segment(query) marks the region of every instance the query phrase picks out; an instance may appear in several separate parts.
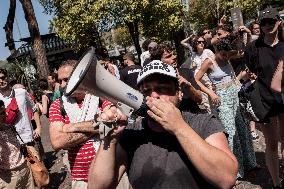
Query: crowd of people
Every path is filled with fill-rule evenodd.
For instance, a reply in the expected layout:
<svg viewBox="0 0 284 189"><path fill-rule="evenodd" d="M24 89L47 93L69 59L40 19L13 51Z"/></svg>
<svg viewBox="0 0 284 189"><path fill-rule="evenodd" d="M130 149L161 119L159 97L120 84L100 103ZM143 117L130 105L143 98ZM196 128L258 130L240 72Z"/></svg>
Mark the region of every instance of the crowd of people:
<svg viewBox="0 0 284 189"><path fill-rule="evenodd" d="M76 65L79 60L67 60L62 63L56 73L51 73L47 78L39 79L38 84L39 99L35 99L24 86L8 80L9 75L5 69L0 69L0 141L0 188L36 188L32 174L21 150L23 146L28 146L39 160L46 160L41 141L41 127L40 115L45 115L49 120L49 134L52 147L55 151L64 150L63 161L71 175L73 189L95 188L116 188L120 189L141 188L232 188L245 179L245 175L262 168L258 165L252 143L259 139L256 127L263 132L266 144L265 159L272 181L272 189L284 188L279 172L278 141L284 141L284 98L283 87L284 31L283 24L276 9L268 8L259 12L259 17L247 27L241 25L236 32L223 16L215 32L205 27L181 41L181 45L189 51L190 61L179 67L174 49L167 43L159 43L148 39L141 45L144 50L138 62L132 53L128 52L123 55L122 66L110 61L106 55L97 55L98 62L111 74L144 95L148 115L127 117L110 101L79 90L68 96L64 94L64 90ZM258 119L252 119L244 105L242 94L247 94L252 85L256 89L254 94L248 97L258 99L256 108L252 102L251 109ZM101 140L99 136L98 120L117 125ZM284 150L280 152L284 161Z"/></svg>

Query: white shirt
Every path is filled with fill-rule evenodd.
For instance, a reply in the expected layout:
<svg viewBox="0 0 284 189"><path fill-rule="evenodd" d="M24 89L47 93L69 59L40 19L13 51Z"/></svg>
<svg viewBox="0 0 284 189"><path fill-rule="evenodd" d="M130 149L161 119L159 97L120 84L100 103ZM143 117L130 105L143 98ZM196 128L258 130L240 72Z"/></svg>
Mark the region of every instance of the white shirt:
<svg viewBox="0 0 284 189"><path fill-rule="evenodd" d="M144 64L144 63L147 58L150 58L150 54L149 51L145 51L140 55L141 63L142 68Z"/></svg>
<svg viewBox="0 0 284 189"><path fill-rule="evenodd" d="M21 137L24 142L25 143L32 142L33 140L33 130L31 122L28 116L28 107L32 108L30 110L34 112L36 110L36 106L35 105L32 101L29 95L25 89L19 88L18 89L14 89L15 93L15 96L19 110L16 121L15 122L15 127L17 131ZM21 144L22 144L22 142L19 138L17 135L17 137Z"/></svg>
<svg viewBox="0 0 284 189"><path fill-rule="evenodd" d="M198 53L193 52L192 61L192 66L195 67L195 76L196 74L199 70L200 69L202 64L205 60L205 59L209 58L214 60L215 59L215 55L212 51L208 49L204 49L202 54L200 55L196 54Z"/></svg>

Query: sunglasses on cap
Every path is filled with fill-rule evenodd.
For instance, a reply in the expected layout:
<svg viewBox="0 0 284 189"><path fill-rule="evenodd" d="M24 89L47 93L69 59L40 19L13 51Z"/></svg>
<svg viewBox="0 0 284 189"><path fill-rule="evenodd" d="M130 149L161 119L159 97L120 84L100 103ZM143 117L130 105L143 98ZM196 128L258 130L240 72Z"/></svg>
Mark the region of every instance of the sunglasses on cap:
<svg viewBox="0 0 284 189"><path fill-rule="evenodd" d="M266 18L264 19L262 19L260 23L261 27L262 26L268 25L267 24L271 26L272 25L276 25L274 24L278 21L276 19Z"/></svg>
<svg viewBox="0 0 284 189"><path fill-rule="evenodd" d="M67 83L69 79L70 78L62 78L64 79L59 79L58 82L60 84L62 84L63 81Z"/></svg>

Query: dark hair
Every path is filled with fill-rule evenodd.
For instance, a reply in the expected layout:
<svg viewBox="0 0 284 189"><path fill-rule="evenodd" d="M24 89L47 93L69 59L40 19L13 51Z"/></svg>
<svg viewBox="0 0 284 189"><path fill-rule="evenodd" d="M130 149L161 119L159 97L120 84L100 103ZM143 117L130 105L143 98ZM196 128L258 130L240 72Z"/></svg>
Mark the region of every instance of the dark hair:
<svg viewBox="0 0 284 189"><path fill-rule="evenodd" d="M41 90L48 90L49 87L47 79L41 78L38 83L38 88Z"/></svg>
<svg viewBox="0 0 284 189"><path fill-rule="evenodd" d="M193 52L197 52L198 39L201 38L204 40L204 50L206 47L206 41L203 36L195 36L192 40L191 44Z"/></svg>
<svg viewBox="0 0 284 189"><path fill-rule="evenodd" d="M279 41L284 42L284 29L283 22L281 22L281 23L278 27L278 37ZM262 29L260 29L261 33L260 31L260 35L258 39L261 40L262 40L265 34L263 33ZM281 20L279 17L277 21L281 21Z"/></svg>
<svg viewBox="0 0 284 189"><path fill-rule="evenodd" d="M198 34L197 32L198 36L204 36L204 30L209 30L209 27L207 26L203 26L198 32Z"/></svg>
<svg viewBox="0 0 284 189"><path fill-rule="evenodd" d="M142 48L146 51L148 50L148 47L151 42L151 40L150 39L146 39L142 44Z"/></svg>
<svg viewBox="0 0 284 189"><path fill-rule="evenodd" d="M163 44L159 44L154 48L152 49L150 53L151 57L150 56L151 60L161 60L162 56L164 52L169 52L173 51L172 47L169 44L165 43L161 43Z"/></svg>
<svg viewBox="0 0 284 189"><path fill-rule="evenodd" d="M58 81L58 74L53 72L48 75L52 77L52 79L54 79L57 83Z"/></svg>
<svg viewBox="0 0 284 189"><path fill-rule="evenodd" d="M5 76L7 76L7 70L3 68L0 68L0 73L1 73Z"/></svg>
<svg viewBox="0 0 284 189"><path fill-rule="evenodd" d="M260 26L260 24L258 20L256 20L254 21L250 24L248 29L252 32L253 30L253 26L256 24Z"/></svg>
<svg viewBox="0 0 284 189"><path fill-rule="evenodd" d="M228 51L233 50L233 47L231 39L227 37L220 39L215 46L216 50L219 51Z"/></svg>
<svg viewBox="0 0 284 189"><path fill-rule="evenodd" d="M127 52L129 53L127 53L122 57L125 59L126 59L130 60L134 62L135 58L133 54L134 53Z"/></svg>
<svg viewBox="0 0 284 189"><path fill-rule="evenodd" d="M69 60L63 61L60 66L59 68L69 66L75 67L75 65L76 65L78 61L76 60L71 59Z"/></svg>
<svg viewBox="0 0 284 189"><path fill-rule="evenodd" d="M217 26L216 31L220 29L228 32L231 33L233 30L232 26L228 24L223 24L225 25L221 25Z"/></svg>

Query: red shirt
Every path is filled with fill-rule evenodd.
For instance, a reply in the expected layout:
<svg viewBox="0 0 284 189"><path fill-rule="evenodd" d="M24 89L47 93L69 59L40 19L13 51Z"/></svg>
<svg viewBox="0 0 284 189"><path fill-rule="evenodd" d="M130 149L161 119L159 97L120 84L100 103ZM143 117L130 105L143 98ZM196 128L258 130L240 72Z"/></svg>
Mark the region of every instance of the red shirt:
<svg viewBox="0 0 284 189"><path fill-rule="evenodd" d="M70 165L71 171L71 175L73 180L80 180L87 181L88 179L88 173L90 165L92 161L95 156L95 150L93 142L93 140L88 140L88 141L78 146L71 149L68 149L68 157ZM68 115L62 116L60 110L60 100L58 99L51 104L49 111L49 121L50 123L58 121L58 122L62 122L69 125L70 121ZM111 102L107 101L104 101L102 105L102 109L103 109L107 106L111 105Z"/></svg>

